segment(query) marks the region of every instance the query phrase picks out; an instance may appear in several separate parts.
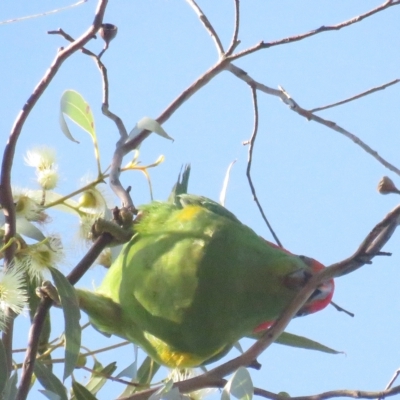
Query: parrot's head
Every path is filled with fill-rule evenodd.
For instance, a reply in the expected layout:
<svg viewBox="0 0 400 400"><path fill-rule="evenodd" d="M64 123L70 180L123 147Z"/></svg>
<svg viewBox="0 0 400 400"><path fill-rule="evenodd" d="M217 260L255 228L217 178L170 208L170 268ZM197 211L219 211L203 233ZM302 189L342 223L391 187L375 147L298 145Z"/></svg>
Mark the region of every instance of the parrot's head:
<svg viewBox="0 0 400 400"><path fill-rule="evenodd" d="M323 309L331 302L333 296L334 290L334 280L330 278L330 280L321 284L317 288L296 315L297 316L304 316L309 314L314 313ZM319 262L314 259L305 256L301 256L302 260L310 267L313 273L317 273L325 268L325 266Z"/></svg>
<svg viewBox="0 0 400 400"><path fill-rule="evenodd" d="M323 309L331 302L334 291L334 280L332 279L319 285L304 305L300 309L295 316L305 316L314 313ZM296 271L291 278L297 281L302 280L300 281L306 282L312 275L318 273L326 267L316 260L305 256L299 256L304 263L311 269L311 273L304 271ZM268 329L275 321L267 321L254 328L254 333ZM267 242L275 248L279 248L286 253L291 254L290 252L272 243Z"/></svg>

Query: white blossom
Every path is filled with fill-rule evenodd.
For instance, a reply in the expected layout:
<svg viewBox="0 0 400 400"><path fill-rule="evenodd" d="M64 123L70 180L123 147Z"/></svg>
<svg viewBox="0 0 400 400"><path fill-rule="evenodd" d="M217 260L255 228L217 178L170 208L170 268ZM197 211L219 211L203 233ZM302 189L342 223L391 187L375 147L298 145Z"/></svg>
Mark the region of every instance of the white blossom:
<svg viewBox="0 0 400 400"><path fill-rule="evenodd" d="M0 330L3 330L6 322L6 309L11 308L16 314L20 314L27 306L28 296L25 287L24 271L14 265L5 272L4 269L0 270Z"/></svg>

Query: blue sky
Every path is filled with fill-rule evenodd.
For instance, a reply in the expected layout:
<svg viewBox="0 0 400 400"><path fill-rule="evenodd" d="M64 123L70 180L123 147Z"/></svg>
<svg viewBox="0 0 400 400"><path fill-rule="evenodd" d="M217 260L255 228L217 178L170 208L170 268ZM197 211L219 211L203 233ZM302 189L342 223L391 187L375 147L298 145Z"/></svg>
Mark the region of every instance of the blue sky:
<svg viewBox="0 0 400 400"><path fill-rule="evenodd" d="M369 232L398 202L396 195L382 196L375 191L378 181L385 174L398 183L398 177L352 142L338 133L294 113L276 97L259 93L259 130L254 152L252 175L258 196L271 223L285 247L294 253L308 255L328 265L350 256ZM399 365L398 334L400 327L400 293L398 289L400 260L399 237L396 232L383 250L394 253L391 257L376 258L372 264L336 281L335 301L356 314L353 319L329 307L319 314L291 321L288 331L312 338L345 353L335 356L273 345L259 359L264 368L252 374L256 386L275 392L286 391L293 396L312 394L334 389L382 390ZM155 118L185 89L218 60L214 44L189 5L184 0L114 0L108 5L105 21L118 26L118 35L102 58L110 76L110 109L120 116L129 130L144 116ZM251 92L247 85L228 72L223 72L187 101L163 126L174 142L152 135L141 146L140 157L143 163L150 163L163 153L166 162L150 171L156 200L166 198L183 163L192 164L190 191L217 200L228 165L235 160L227 193L226 206L242 221L268 240L272 239L254 203L245 175L248 149L241 143L250 138L253 122ZM276 90L279 84L304 108L313 108L341 100L399 77L400 56L398 48L400 7L396 6L342 30L323 33L305 40L260 51L235 62L255 79ZM97 173L90 137L76 127L71 129L81 144L68 141L62 134L58 124L59 99L67 88L81 93L93 108L103 167L107 166L118 138L114 125L101 114L101 80L96 66L88 56L77 53L67 60L27 120L18 143L12 175L16 186L35 188L34 171L22 162L26 150L45 143L57 150L61 180L58 192L65 194L78 188L82 176ZM15 118L52 61L58 48L66 45L63 38L45 32L61 27L73 37L79 36L91 23L96 3L92 0L81 6L46 17L0 25L1 78L0 138L5 142ZM380 5L379 1L287 1L246 0L241 3L240 51L261 41L272 41L349 19ZM357 135L388 161L399 167L400 121L398 109L400 85L395 86L318 114ZM198 1L227 48L233 29L233 1ZM0 3L0 19L4 20L39 13L70 4L65 1L16 1ZM68 273L85 249L74 240L78 220L55 214L49 232L63 231L65 247L73 254L61 269ZM133 201L138 204L150 201L146 182L141 173L124 174L123 183L132 186ZM96 266L80 285L87 287L99 282L104 271ZM92 332L89 344L117 342ZM102 49L103 42L99 37L87 46L96 53ZM23 347L28 332L22 328L17 333L17 344ZM129 363L125 351L119 367L123 368ZM106 391L101 398L110 398Z"/></svg>

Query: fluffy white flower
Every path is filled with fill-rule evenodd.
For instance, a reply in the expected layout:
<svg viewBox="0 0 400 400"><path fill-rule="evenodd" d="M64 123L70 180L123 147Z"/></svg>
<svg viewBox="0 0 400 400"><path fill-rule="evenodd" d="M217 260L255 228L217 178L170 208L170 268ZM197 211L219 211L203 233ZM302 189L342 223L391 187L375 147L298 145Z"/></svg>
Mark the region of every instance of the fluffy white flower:
<svg viewBox="0 0 400 400"><path fill-rule="evenodd" d="M56 154L54 149L44 146L42 146L28 151L25 157L25 161L27 165L31 166L36 168L37 181L43 190L51 190L55 188L57 184L59 177L57 171L56 158Z"/></svg>
<svg viewBox="0 0 400 400"><path fill-rule="evenodd" d="M37 173L37 180L40 186L45 190L50 190L54 189L57 185L59 177L56 167L52 169L48 169L40 170Z"/></svg>
<svg viewBox="0 0 400 400"><path fill-rule="evenodd" d="M25 218L29 221L44 222L47 218L47 214L43 212L43 207L33 198L33 194L27 189L23 189L12 187L13 197L15 205L16 213L17 218Z"/></svg>
<svg viewBox="0 0 400 400"><path fill-rule="evenodd" d="M28 299L26 289L24 288L25 284L24 273L19 267L18 269L15 265L4 273L4 269L0 270L0 330L3 330L6 322L6 315L5 313L7 308L11 308L16 314L20 314L27 306Z"/></svg>
<svg viewBox="0 0 400 400"><path fill-rule="evenodd" d="M62 260L64 256L63 249L60 238L56 236L50 236L43 241L26 247L19 250L15 256L16 263L27 272L30 279L39 282L43 279L43 274L47 271L49 267L56 267Z"/></svg>
<svg viewBox="0 0 400 400"><path fill-rule="evenodd" d="M39 170L51 169L55 167L56 155L55 150L46 146L41 146L28 151L25 157L25 161L27 165L35 168Z"/></svg>

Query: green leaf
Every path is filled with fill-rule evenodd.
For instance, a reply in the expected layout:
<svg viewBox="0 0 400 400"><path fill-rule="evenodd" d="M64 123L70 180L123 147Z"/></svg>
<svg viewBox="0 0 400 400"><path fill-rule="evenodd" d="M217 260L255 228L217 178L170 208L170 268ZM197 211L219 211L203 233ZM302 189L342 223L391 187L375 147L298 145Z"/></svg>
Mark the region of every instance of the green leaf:
<svg viewBox="0 0 400 400"><path fill-rule="evenodd" d="M117 397L127 397L135 393L144 389L145 388L149 387L150 383L160 367L161 366L148 355L138 370L136 378L131 380L132 383L136 383L140 386L127 385L124 391Z"/></svg>
<svg viewBox="0 0 400 400"><path fill-rule="evenodd" d="M233 347L237 349L242 355L244 351L243 350L239 341L238 341L234 343Z"/></svg>
<svg viewBox="0 0 400 400"><path fill-rule="evenodd" d="M73 90L66 90L61 97L60 106L60 123L63 133L71 140L77 143L79 143L71 134L64 118L64 114L66 115L81 128L89 133L95 142L96 138L94 124L94 118L90 106L79 93Z"/></svg>
<svg viewBox="0 0 400 400"><path fill-rule="evenodd" d="M343 352L337 351L328 347L317 342L302 336L300 336L286 332L283 332L277 339L275 342L281 344L294 347L306 349L319 351L331 354L339 354Z"/></svg>
<svg viewBox="0 0 400 400"><path fill-rule="evenodd" d="M48 398L50 400L60 400L60 396L51 391L47 390L43 390L39 389L38 391Z"/></svg>
<svg viewBox="0 0 400 400"><path fill-rule="evenodd" d="M64 315L65 325L65 360L63 380L70 376L76 365L79 354L81 342L81 330L79 322L80 318L80 313L78 299L74 288L65 277L64 275L54 268L50 268L51 273L59 294Z"/></svg>
<svg viewBox="0 0 400 400"><path fill-rule="evenodd" d="M72 388L74 394L77 400L96 400L96 397L85 387L79 383L75 381L73 381Z"/></svg>
<svg viewBox="0 0 400 400"><path fill-rule="evenodd" d="M106 376L111 376L114 371L115 371L117 367L116 362L113 362L103 368L103 366L96 360L93 369L94 371L90 379L86 385L86 389L92 393L92 394L96 395L99 390L103 387L107 380Z"/></svg>
<svg viewBox="0 0 400 400"><path fill-rule="evenodd" d="M165 138L173 141L173 138L171 138L157 121L148 117L143 117L140 121L139 120L134 128L133 128L128 137L128 140L135 138L142 130L147 130L156 133L161 136Z"/></svg>
<svg viewBox="0 0 400 400"><path fill-rule="evenodd" d="M137 360L136 360L128 366L119 373L118 374L116 377L119 378L123 378L136 379L137 373Z"/></svg>
<svg viewBox="0 0 400 400"><path fill-rule="evenodd" d="M59 121L62 132L71 140L77 143L79 143L72 135L65 120L64 115L66 115L74 122L84 130L91 136L94 145L95 157L97 162L98 172L99 176L101 174L100 159L99 152L95 130L94 118L90 106L78 92L71 90L67 90L62 95L60 103L60 108Z"/></svg>
<svg viewBox="0 0 400 400"><path fill-rule="evenodd" d="M15 371L8 380L5 386L4 390L2 394L3 396L2 398L5 400L14 400L16 397L17 391L18 375L17 371Z"/></svg>
<svg viewBox="0 0 400 400"><path fill-rule="evenodd" d="M275 343L289 346L293 347L319 351L326 353L333 354L339 354L344 353L333 349L305 337L293 334L287 332L283 332L276 340ZM262 336L263 332L259 332L246 336L248 337L257 340Z"/></svg>
<svg viewBox="0 0 400 400"><path fill-rule="evenodd" d="M36 359L34 367L34 373L41 384L46 390L54 393L58 395L61 400L67 400L67 393L66 389L59 379L42 363Z"/></svg>
<svg viewBox="0 0 400 400"><path fill-rule="evenodd" d="M46 238L45 236L38 228L25 218L17 218L16 221L16 229L18 233L25 236L35 240L37 241L41 241L45 239Z"/></svg>
<svg viewBox="0 0 400 400"><path fill-rule="evenodd" d="M221 400L229 400L231 395L240 400L251 400L253 396L254 392L253 384L249 373L247 369L241 366L232 376L228 381L225 386L221 395Z"/></svg>

